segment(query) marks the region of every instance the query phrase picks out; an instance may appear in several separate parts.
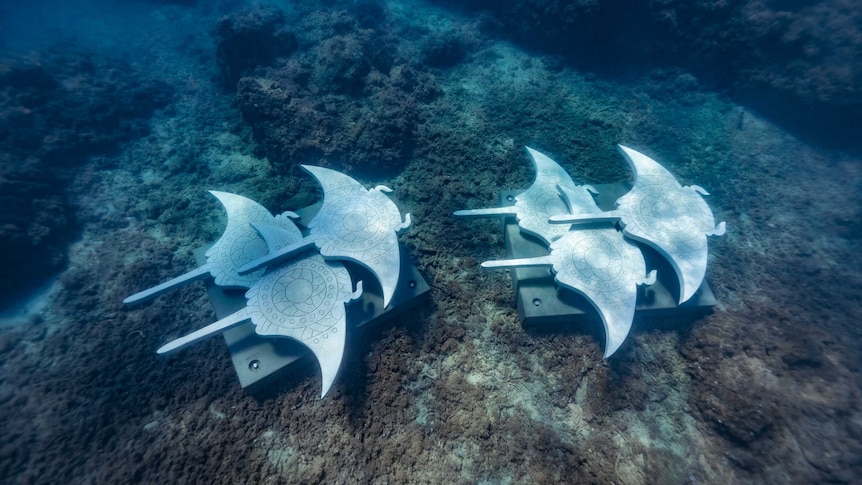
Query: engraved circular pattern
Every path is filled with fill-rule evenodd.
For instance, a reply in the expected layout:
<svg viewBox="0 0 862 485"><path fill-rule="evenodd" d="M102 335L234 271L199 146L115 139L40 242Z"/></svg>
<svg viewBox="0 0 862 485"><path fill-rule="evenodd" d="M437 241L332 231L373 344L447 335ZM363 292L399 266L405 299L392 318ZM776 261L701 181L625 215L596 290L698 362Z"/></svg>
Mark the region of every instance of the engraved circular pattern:
<svg viewBox="0 0 862 485"><path fill-rule="evenodd" d="M623 221L627 231L653 241L679 245L686 244L686 241L701 238L704 224L712 219L711 213L703 200L695 192L682 189L670 190L661 186L645 186L620 199L620 209L626 214Z"/></svg>
<svg viewBox="0 0 862 485"><path fill-rule="evenodd" d="M604 269L611 265L611 255L603 248L592 247L585 252L584 259L586 262L596 269Z"/></svg>
<svg viewBox="0 0 862 485"><path fill-rule="evenodd" d="M249 304L256 304L263 322L254 321L263 328L267 324L286 330L281 334L294 335L303 339L308 339L323 336L334 329L334 323L330 316L334 309L343 308L342 279L329 265L319 260L311 260L305 259L291 264L264 277L255 287L257 297L250 299Z"/></svg>
<svg viewBox="0 0 862 485"><path fill-rule="evenodd" d="M374 200L365 194L342 197L323 209L316 218L312 229L316 232L323 231L330 237L326 242L332 245L340 251L351 252L363 252L385 242L400 221L400 215L397 209L388 198Z"/></svg>
<svg viewBox="0 0 862 485"><path fill-rule="evenodd" d="M547 240L552 240L563 235L569 231L569 226L564 224L552 224L548 222L549 216L567 214L568 210L564 201L558 194L555 187L551 191L535 186L517 197L516 207L520 209L518 213L518 219L521 227L528 231L542 236Z"/></svg>
<svg viewBox="0 0 862 485"><path fill-rule="evenodd" d="M288 283L284 291L287 300L299 306L312 298L316 288L312 281L304 279L297 279Z"/></svg>
<svg viewBox="0 0 862 485"><path fill-rule="evenodd" d="M575 271L580 282L579 286L601 292L615 291L621 287L631 284L623 271L624 258L622 253L612 239L602 234L591 234L569 239L577 239L566 245L563 255L570 263Z"/></svg>
<svg viewBox="0 0 862 485"><path fill-rule="evenodd" d="M344 215L342 222L345 230L349 232L354 233L365 230L370 222L366 214L367 211L353 211Z"/></svg>

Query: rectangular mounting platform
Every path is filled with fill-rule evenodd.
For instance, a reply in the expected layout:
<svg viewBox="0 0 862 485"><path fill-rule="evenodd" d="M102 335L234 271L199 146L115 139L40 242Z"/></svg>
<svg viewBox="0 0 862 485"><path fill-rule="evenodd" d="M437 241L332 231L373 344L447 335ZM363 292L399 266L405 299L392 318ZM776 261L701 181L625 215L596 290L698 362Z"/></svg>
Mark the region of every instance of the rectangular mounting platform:
<svg viewBox="0 0 862 485"><path fill-rule="evenodd" d="M276 378L311 354L301 343L289 338L259 336L255 331L255 324L248 322L223 333L236 372L242 387L252 391ZM358 264L343 262L353 282L363 281L363 292L360 298L347 304L347 318L348 338L353 330L385 322L417 306L428 292L430 288L402 247L399 283L388 308L383 309L382 290L379 283L369 271ZM207 279L206 286L218 320L246 307L245 290L235 290L225 289L214 284L212 279ZM305 227L320 208L320 203L295 212L301 217L300 224ZM195 251L195 256L199 265L205 264L206 246Z"/></svg>
<svg viewBox="0 0 862 485"><path fill-rule="evenodd" d="M599 315L585 297L567 289L558 289L553 276L549 268L510 268L520 316L523 326L544 326L571 323L599 322ZM695 295L682 305L677 305L678 281L670 264L654 250L642 244L636 243L643 253L648 271L653 269L657 270L657 281L652 285L638 287L638 298L635 317L662 317L709 313L717 303L711 289L705 279ZM522 233L514 216L503 220L507 258L524 258L549 255L549 249L538 239ZM597 205L604 211L615 209L616 200L630 190L630 186L621 183L594 185L599 194L596 198ZM502 207L515 205L515 197L523 191L503 191L500 198Z"/></svg>

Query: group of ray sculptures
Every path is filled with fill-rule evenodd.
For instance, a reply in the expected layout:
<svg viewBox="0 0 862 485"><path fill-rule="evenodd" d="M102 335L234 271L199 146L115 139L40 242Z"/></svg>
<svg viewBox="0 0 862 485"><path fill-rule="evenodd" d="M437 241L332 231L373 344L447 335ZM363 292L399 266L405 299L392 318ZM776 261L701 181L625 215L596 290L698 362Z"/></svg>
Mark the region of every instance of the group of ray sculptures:
<svg viewBox="0 0 862 485"><path fill-rule="evenodd" d="M172 352L250 321L260 336L292 338L310 349L319 363L322 381L322 397L328 393L341 364L345 343L347 317L345 304L361 296L363 281L354 282L341 261L349 261L367 268L378 280L382 288L384 307L389 305L398 283L401 261L397 233L410 226L410 215L402 217L397 207L384 193L392 191L383 185L368 190L354 179L331 169L302 165L322 186L324 197L320 210L308 224L308 235L304 236L293 220L298 216L290 211L274 216L259 204L247 198L230 193L210 191L225 207L229 219L224 233L206 253L206 264L181 276L126 298L123 303L132 304L149 300L171 289L196 280L212 277L215 284L229 288L245 289L246 306L239 311L158 348L159 355Z"/></svg>
<svg viewBox="0 0 862 485"><path fill-rule="evenodd" d="M597 312L602 322L606 337L604 357L609 357L621 346L631 329L638 297L637 285L652 285L656 280L656 270L647 271L643 254L636 243L642 243L654 249L669 262L679 283L678 305L691 299L703 283L707 262L707 236L725 234L725 222L715 225L713 214L702 197L709 194L699 186L683 187L660 163L637 151L619 144L619 149L632 168L635 178L632 188L616 201L616 210L601 211L592 196L599 193L590 185L576 185L562 167L545 155L531 148L526 148L535 165L536 177L532 185L516 197L513 207L456 211L455 217L515 216L520 232L539 238L549 249L548 256L482 262L482 267L489 269L546 266L553 270L558 285L582 295Z"/></svg>

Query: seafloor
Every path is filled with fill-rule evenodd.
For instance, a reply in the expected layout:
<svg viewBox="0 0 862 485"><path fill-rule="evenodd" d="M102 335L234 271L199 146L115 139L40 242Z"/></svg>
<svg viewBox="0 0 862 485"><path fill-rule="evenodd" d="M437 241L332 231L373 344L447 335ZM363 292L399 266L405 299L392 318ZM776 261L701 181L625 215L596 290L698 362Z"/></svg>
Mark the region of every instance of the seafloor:
<svg viewBox="0 0 862 485"><path fill-rule="evenodd" d="M862 475L862 416L860 412L862 253L860 218L862 163L857 153L806 142L678 68L651 68L621 77L576 69L557 56L527 51L484 27L493 20L415 2L358 2L319 6L299 3L221 18L236 9L224 4L90 4L18 11L19 31L7 31L3 47L3 180L27 180L7 187L26 215L3 226L5 244L17 244L1 270L8 292L32 275L55 274L35 296L7 304L0 329L0 481L7 483L751 483L856 483ZM139 308L124 308L123 297L193 268L192 251L220 236L225 217L207 188L244 194L276 212L308 206L321 196L298 163L322 164L347 172L369 187L384 183L413 224L400 238L432 288L427 304L367 335L352 332L339 378L323 400L317 370L308 367L259 396L241 390L223 340L215 337L171 357L156 356L158 346L215 319L202 284L190 285ZM631 179L616 143L643 149L670 169L683 183L703 186L718 221L727 221L727 235L710 239L708 278L719 304L709 316L677 320L637 320L624 347L605 361L599 324L537 332L520 327L509 275L481 271L479 262L505 255L499 222L452 219L453 210L495 205L500 190L525 188L533 178L524 144L545 151L582 183L606 183ZM230 35L244 29L259 33L247 52ZM14 225L30 225L22 240Z"/></svg>

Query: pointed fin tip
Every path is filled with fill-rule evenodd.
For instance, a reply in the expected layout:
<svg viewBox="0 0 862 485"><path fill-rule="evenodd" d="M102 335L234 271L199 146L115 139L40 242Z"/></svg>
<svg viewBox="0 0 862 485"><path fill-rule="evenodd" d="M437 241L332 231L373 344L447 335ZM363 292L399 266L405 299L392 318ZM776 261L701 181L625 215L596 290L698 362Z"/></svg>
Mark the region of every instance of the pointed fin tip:
<svg viewBox="0 0 862 485"><path fill-rule="evenodd" d="M321 394L320 399L323 399L328 393L331 387L332 383L329 383L329 385L324 387L322 382Z"/></svg>
<svg viewBox="0 0 862 485"><path fill-rule="evenodd" d="M388 288L386 287L383 288L383 309L387 309L394 296L395 290L396 292L396 288L394 285Z"/></svg>
<svg viewBox="0 0 862 485"><path fill-rule="evenodd" d="M704 281L704 277L702 277L696 286L690 282L691 278L686 278L680 275L677 275L680 286L678 306L688 301L696 295Z"/></svg>
<svg viewBox="0 0 862 485"><path fill-rule="evenodd" d="M531 159L534 163L537 169L542 166L552 165L561 170L562 170L559 166L555 161L545 154L537 150L533 149L529 147L525 147Z"/></svg>
<svg viewBox="0 0 862 485"><path fill-rule="evenodd" d="M628 156L635 155L642 155L640 152L622 144L617 144L617 150L621 153Z"/></svg>
<svg viewBox="0 0 862 485"><path fill-rule="evenodd" d="M358 181L348 175L333 169L318 166L308 165L300 165L304 170L315 178L316 181L320 184L324 191L324 200L326 191L337 185L348 185L356 189L367 193L368 189Z"/></svg>
<svg viewBox="0 0 862 485"><path fill-rule="evenodd" d="M334 172L334 170L328 169L323 167L311 165L306 165L304 164L299 166L307 173L314 177L316 181L322 185L321 176L328 171Z"/></svg>
<svg viewBox="0 0 862 485"><path fill-rule="evenodd" d="M609 340L610 336L610 332L605 324L605 334L606 338L605 347L603 355L603 359L606 359L612 356L622 345L625 341L628 336L628 332L619 342L614 342Z"/></svg>
<svg viewBox="0 0 862 485"><path fill-rule="evenodd" d="M633 159L638 155L642 155L641 153L622 144L618 144L617 147L618 152L631 164L633 169L634 169L635 160Z"/></svg>
<svg viewBox="0 0 862 485"><path fill-rule="evenodd" d="M211 195L217 199L222 206L228 213L229 220L230 218L230 210L228 204L233 200L237 200L237 198L245 198L239 195L228 192L212 190L207 190Z"/></svg>
<svg viewBox="0 0 862 485"><path fill-rule="evenodd" d="M617 341L612 338L613 333L609 327L608 321L606 319L606 315L600 311L603 327L605 334L605 347L603 355L604 360L610 357L622 346L630 332L631 327L629 325L629 330Z"/></svg>
<svg viewBox="0 0 862 485"><path fill-rule="evenodd" d="M312 165L303 164L300 165L302 169L316 177L318 173L334 172L343 175L339 172L335 171L335 170L324 167Z"/></svg>
<svg viewBox="0 0 862 485"><path fill-rule="evenodd" d="M317 360L321 375L321 399L323 399L329 392L337 376L340 367L341 361L339 361L335 369L324 369L322 362L315 353L315 359Z"/></svg>
<svg viewBox="0 0 862 485"><path fill-rule="evenodd" d="M216 198L223 204L229 199L235 197L239 197L243 198L245 197L235 194L229 192L213 190L206 191Z"/></svg>
<svg viewBox="0 0 862 485"><path fill-rule="evenodd" d="M652 171L663 172L664 176L671 179L681 188L682 188L675 176L665 167L660 163L651 157L643 153L623 145L617 144L618 150L627 161L634 175L634 181L637 186L640 176L655 177L659 175L654 174L647 174L648 171Z"/></svg>

